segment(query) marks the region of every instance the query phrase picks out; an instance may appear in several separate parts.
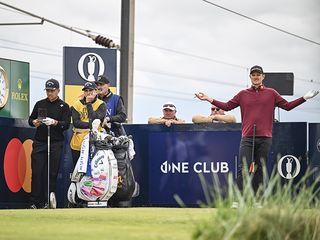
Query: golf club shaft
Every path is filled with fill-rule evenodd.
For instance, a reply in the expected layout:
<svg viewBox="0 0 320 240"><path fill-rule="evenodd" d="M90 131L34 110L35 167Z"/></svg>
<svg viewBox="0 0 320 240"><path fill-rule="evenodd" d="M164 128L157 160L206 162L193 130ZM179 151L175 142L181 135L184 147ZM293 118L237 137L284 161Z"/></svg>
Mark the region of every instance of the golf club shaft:
<svg viewBox="0 0 320 240"><path fill-rule="evenodd" d="M48 146L46 147L48 147L47 156L47 167L48 173L46 174L48 174L47 178L48 176L47 183L47 198L49 208L50 206L50 125L47 126L48 133L48 137L47 141Z"/></svg>

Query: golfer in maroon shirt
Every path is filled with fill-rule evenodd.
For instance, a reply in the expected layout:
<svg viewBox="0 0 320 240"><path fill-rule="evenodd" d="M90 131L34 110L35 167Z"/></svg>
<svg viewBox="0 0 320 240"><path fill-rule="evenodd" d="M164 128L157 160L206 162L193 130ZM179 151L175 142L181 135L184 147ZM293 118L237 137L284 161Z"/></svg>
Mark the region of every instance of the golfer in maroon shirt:
<svg viewBox="0 0 320 240"><path fill-rule="evenodd" d="M308 99L315 97L320 91L310 90L306 95L290 102L281 97L279 93L272 88L268 88L263 85L263 81L265 77L262 67L255 65L250 70L250 78L253 85L249 88L241 91L228 102L221 102L209 97L205 94L200 92L194 95L201 100L206 101L226 111L228 111L240 106L242 125L242 138L240 143L239 156L240 162L238 170L237 184L242 191L242 184L243 162L245 161L249 167L249 172L254 173L252 182L253 188L256 192L263 180L262 163L266 161L272 141L272 129L274 117L274 111L275 107L279 107L288 111L303 103Z"/></svg>

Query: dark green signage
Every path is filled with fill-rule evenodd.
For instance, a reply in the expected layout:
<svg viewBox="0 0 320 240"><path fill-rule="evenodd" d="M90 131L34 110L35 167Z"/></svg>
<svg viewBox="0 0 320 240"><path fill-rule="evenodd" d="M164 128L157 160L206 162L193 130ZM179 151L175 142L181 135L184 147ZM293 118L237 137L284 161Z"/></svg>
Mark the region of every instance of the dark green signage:
<svg viewBox="0 0 320 240"><path fill-rule="evenodd" d="M30 100L29 91L29 63L22 62L18 61L4 59L0 59L0 71L3 69L5 73L0 73L0 77L7 75L7 85L4 80L0 78L0 117L18 118L23 119L27 119L29 115L29 98ZM2 100L6 94L8 95L6 101ZM5 92L7 87L7 93ZM3 105L1 109L1 104Z"/></svg>

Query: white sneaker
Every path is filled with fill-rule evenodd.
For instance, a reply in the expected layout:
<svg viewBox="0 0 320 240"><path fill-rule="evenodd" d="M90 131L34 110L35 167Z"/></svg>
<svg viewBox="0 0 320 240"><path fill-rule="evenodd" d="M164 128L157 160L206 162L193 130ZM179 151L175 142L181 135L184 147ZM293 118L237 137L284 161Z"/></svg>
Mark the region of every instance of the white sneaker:
<svg viewBox="0 0 320 240"><path fill-rule="evenodd" d="M237 202L232 202L231 208L234 209L238 209L239 207L239 203Z"/></svg>

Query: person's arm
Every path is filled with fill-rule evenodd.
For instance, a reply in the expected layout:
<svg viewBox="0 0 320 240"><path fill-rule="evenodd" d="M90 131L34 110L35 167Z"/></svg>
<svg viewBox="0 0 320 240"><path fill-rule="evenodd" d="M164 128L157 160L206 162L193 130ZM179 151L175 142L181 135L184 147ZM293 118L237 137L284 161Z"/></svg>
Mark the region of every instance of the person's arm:
<svg viewBox="0 0 320 240"><path fill-rule="evenodd" d="M95 119L100 119L101 121L102 122L106 114L106 105L104 103L100 104L100 106L95 110L97 111L94 111L91 103L87 103L88 115L89 118L92 122Z"/></svg>
<svg viewBox="0 0 320 240"><path fill-rule="evenodd" d="M113 116L108 117L110 118L110 122L117 122L122 123L126 121L127 117L126 113L124 112L126 112L123 101L122 97L120 95L117 105L116 110L116 114Z"/></svg>
<svg viewBox="0 0 320 240"><path fill-rule="evenodd" d="M277 106L283 109L288 111L300 105L306 101L307 100L312 98L316 96L319 92L318 90L310 90L312 91L308 91L304 96L294 100L290 102L287 101L283 98L281 96L278 92L275 91L276 97L276 106Z"/></svg>
<svg viewBox="0 0 320 240"><path fill-rule="evenodd" d="M167 119L160 118L150 117L148 120L148 124L165 124L166 120Z"/></svg>
<svg viewBox="0 0 320 240"><path fill-rule="evenodd" d="M306 101L303 97L301 97L290 102L289 102L282 97L278 92L274 91L275 95L276 93L275 101L275 105L287 111L289 111L294 108L300 105Z"/></svg>
<svg viewBox="0 0 320 240"><path fill-rule="evenodd" d="M222 102L214 99L201 92L197 93L195 93L195 97L203 101L207 101L212 104L226 111L232 110L233 109L239 106L239 102L240 102L239 98L239 94L238 94L232 98L232 99L227 102Z"/></svg>
<svg viewBox="0 0 320 240"><path fill-rule="evenodd" d="M91 103L87 104L88 113L89 121L89 126L91 129L92 123L95 119L99 119L102 123L103 122L106 114L106 106L104 102L102 102L99 107L98 107L96 111L93 110Z"/></svg>
<svg viewBox="0 0 320 240"><path fill-rule="evenodd" d="M197 124L200 123L212 123L213 120L212 119L210 116L196 115L192 117L192 122Z"/></svg>
<svg viewBox="0 0 320 240"><path fill-rule="evenodd" d="M171 123L177 124L181 124L185 123L185 120L177 118L177 119L170 120L173 122Z"/></svg>
<svg viewBox="0 0 320 240"><path fill-rule="evenodd" d="M176 118L178 119L172 119L156 118L152 118L152 117L148 119L148 124L164 124L168 127L170 127L172 123L173 124L180 124L185 123L185 120L180 119Z"/></svg>
<svg viewBox="0 0 320 240"><path fill-rule="evenodd" d="M226 123L235 123L236 121L236 120L235 116L231 115L213 115L209 116L212 118L212 121L216 121Z"/></svg>
<svg viewBox="0 0 320 240"><path fill-rule="evenodd" d="M64 103L63 106L61 119L57 119L57 124L54 126L61 128L63 131L68 129L70 125L71 119L71 113L69 105L66 103Z"/></svg>
<svg viewBox="0 0 320 240"><path fill-rule="evenodd" d="M81 121L79 112L76 111L74 107L71 107L71 114L73 125L75 128L84 129L88 129L89 127L89 122L85 122Z"/></svg>
<svg viewBox="0 0 320 240"><path fill-rule="evenodd" d="M38 120L38 111L39 107L38 104L39 106L38 102L37 102L34 107L32 112L28 119L28 124L33 127L39 127L41 125L41 121Z"/></svg>

